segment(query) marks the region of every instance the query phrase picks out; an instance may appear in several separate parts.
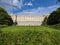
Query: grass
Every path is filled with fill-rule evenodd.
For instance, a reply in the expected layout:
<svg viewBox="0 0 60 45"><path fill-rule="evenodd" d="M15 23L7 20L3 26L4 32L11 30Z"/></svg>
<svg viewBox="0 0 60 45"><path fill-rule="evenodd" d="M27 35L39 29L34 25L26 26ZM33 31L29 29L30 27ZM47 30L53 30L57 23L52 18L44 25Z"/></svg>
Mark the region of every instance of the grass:
<svg viewBox="0 0 60 45"><path fill-rule="evenodd" d="M5 27L1 29L3 31L0 31L0 45L60 45L60 30L55 29L44 26L8 26L10 27Z"/></svg>
<svg viewBox="0 0 60 45"><path fill-rule="evenodd" d="M19 31L17 32L22 31L28 31L26 30L30 31L28 30L32 31L36 31L34 30L41 31L59 31L56 29L51 28L44 26L11 26L3 28L2 27L2 31L6 31L11 32L12 31L13 32L17 31L15 32Z"/></svg>

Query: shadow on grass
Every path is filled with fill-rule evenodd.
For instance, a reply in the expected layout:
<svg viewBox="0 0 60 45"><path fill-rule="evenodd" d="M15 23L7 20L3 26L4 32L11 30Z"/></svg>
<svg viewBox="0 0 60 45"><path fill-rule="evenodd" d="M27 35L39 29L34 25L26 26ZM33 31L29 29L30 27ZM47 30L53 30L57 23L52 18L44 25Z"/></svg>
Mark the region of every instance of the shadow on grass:
<svg viewBox="0 0 60 45"><path fill-rule="evenodd" d="M10 26L4 25L0 25L0 29L3 28L8 27Z"/></svg>

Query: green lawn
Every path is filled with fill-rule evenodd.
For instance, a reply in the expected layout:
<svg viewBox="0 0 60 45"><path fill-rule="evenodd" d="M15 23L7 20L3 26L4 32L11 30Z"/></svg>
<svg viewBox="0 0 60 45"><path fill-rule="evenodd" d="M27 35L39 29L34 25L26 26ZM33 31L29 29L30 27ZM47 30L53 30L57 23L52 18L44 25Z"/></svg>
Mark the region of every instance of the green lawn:
<svg viewBox="0 0 60 45"><path fill-rule="evenodd" d="M57 29L55 29L44 26L11 26L3 28L2 27L2 31L14 32L25 31L36 31L34 30L39 31L60 31Z"/></svg>
<svg viewBox="0 0 60 45"><path fill-rule="evenodd" d="M60 45L60 30L55 29L43 26L11 26L7 27L1 28L2 31L0 31L0 45Z"/></svg>

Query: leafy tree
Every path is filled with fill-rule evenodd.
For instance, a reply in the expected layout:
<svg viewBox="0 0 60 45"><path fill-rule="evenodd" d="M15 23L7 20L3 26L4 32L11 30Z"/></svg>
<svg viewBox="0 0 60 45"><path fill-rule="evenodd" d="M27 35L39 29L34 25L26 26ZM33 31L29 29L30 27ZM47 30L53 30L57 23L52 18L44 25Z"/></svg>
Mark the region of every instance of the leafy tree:
<svg viewBox="0 0 60 45"><path fill-rule="evenodd" d="M46 24L48 17L46 16L43 21L42 24L42 25L46 25Z"/></svg>
<svg viewBox="0 0 60 45"><path fill-rule="evenodd" d="M58 10L52 12L49 17L48 16L47 23L48 25L52 25L60 23L60 8L56 9Z"/></svg>
<svg viewBox="0 0 60 45"><path fill-rule="evenodd" d="M9 16L7 12L6 13L5 9L0 7L0 24L3 25L12 25L13 24L13 20L12 20L11 16Z"/></svg>

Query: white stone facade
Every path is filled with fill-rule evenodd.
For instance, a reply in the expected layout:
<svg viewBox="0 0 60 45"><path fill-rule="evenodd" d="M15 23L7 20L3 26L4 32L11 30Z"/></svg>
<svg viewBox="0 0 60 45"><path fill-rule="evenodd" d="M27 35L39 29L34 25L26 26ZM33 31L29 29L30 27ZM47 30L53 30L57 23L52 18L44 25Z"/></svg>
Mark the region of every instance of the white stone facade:
<svg viewBox="0 0 60 45"><path fill-rule="evenodd" d="M29 26L29 25L34 26L37 25L35 26L40 25L41 25L45 17L49 15L37 15L39 16L35 15L16 15L18 16L14 15L11 15L12 18L14 22L17 21L17 25L20 26Z"/></svg>

